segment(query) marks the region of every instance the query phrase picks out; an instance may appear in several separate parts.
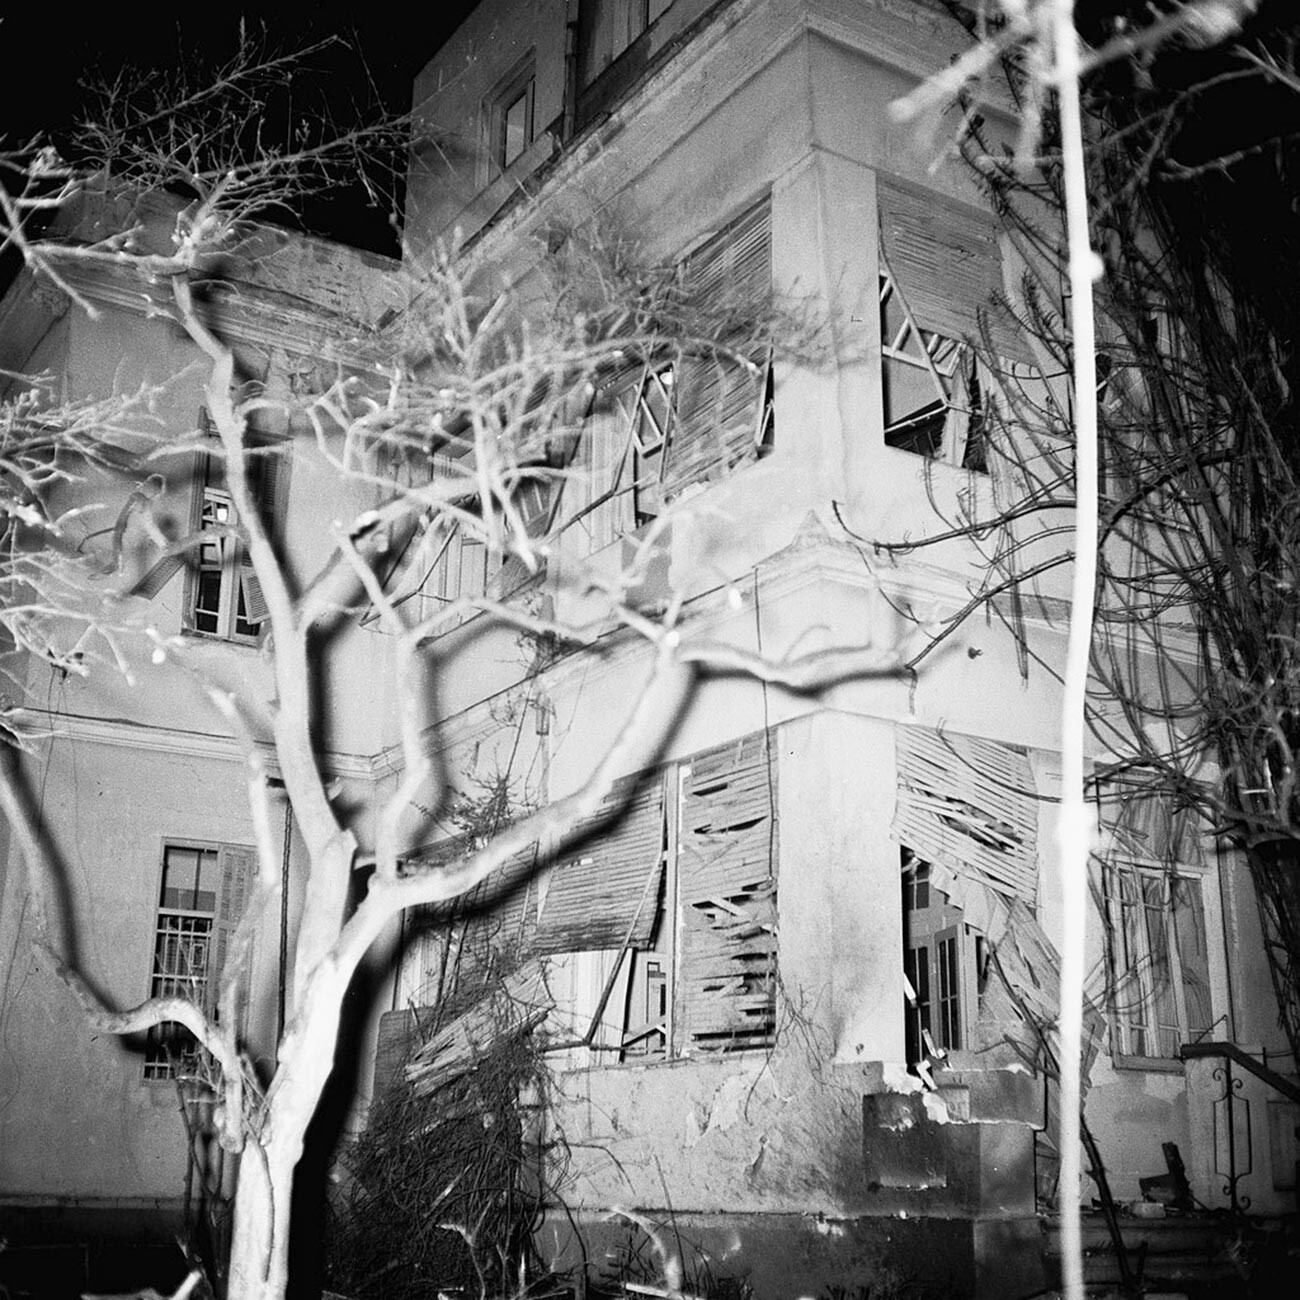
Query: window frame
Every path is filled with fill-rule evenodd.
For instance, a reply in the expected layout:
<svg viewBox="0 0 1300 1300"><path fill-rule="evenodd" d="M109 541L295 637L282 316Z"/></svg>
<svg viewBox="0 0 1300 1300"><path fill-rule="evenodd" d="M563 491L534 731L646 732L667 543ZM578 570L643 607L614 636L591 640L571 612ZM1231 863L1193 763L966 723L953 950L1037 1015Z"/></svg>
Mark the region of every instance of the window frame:
<svg viewBox="0 0 1300 1300"><path fill-rule="evenodd" d="M536 65L535 52L530 50L497 84L485 99L483 105L486 171L483 183L488 183L508 173L528 152L538 137L536 121ZM522 98L524 102L523 142L515 152L510 151L510 112Z"/></svg>
<svg viewBox="0 0 1300 1300"><path fill-rule="evenodd" d="M203 443L191 452L188 477L189 511L187 533L164 552L129 589L129 594L152 600L168 586L177 573L184 569L180 619L182 633L249 647L261 644L270 616L240 528L238 514L226 482L220 455L207 448L218 441L206 408L200 409L197 425ZM282 452L288 440L250 430L246 437L245 464L251 471L253 491L264 527L273 540L286 513L289 460ZM204 573L218 574L216 608L201 609ZM209 506L230 516L217 528L204 527ZM213 627L199 627L200 615L211 616ZM208 548L215 548L215 560L207 560Z"/></svg>
<svg viewBox="0 0 1300 1300"><path fill-rule="evenodd" d="M150 952L149 997L188 996L212 1015L216 1015L216 994L229 939L242 914L252 887L252 875L256 868L256 851L251 846L185 837L166 837L160 842ZM174 1022L164 1022L145 1031L141 1080L146 1083L202 1082L209 1073L203 1050L187 1028ZM200 854L195 890L204 877L204 855L211 855L209 866L214 878L211 909L169 905L167 901L168 859L172 851ZM203 940L203 968L201 973L172 970L170 961L160 960L171 938L192 939L201 933ZM206 929L185 931L172 923L206 922Z"/></svg>
<svg viewBox="0 0 1300 1300"><path fill-rule="evenodd" d="M1174 865L1131 857L1108 856L1103 869L1112 1061L1116 1066L1136 1069L1181 1071L1180 1047L1205 1035L1215 1022L1209 954L1209 910L1205 904L1209 870L1180 863ZM1195 886L1193 922L1205 947L1202 965L1207 1024L1193 1027L1187 1003L1188 965L1173 899L1176 881ZM1177 1038L1170 1051L1139 1050L1164 1044L1166 1033ZM1137 910L1141 923L1134 927L1125 914ZM1172 1010L1172 1024L1159 1020L1162 1009ZM1147 892L1152 883L1160 889L1158 899ZM1158 918L1160 928L1158 938L1152 933L1152 922ZM1135 984L1138 997L1134 1003L1129 994Z"/></svg>
<svg viewBox="0 0 1300 1300"><path fill-rule="evenodd" d="M882 252L879 279L881 382L885 445L963 470L986 473L988 468L983 421L982 393L987 385L976 351L967 343L924 328L913 315L900 284L887 267ZM890 376L910 370L926 375L934 388L934 401L896 420L889 419ZM887 310L892 298L903 317L897 329L887 332ZM938 438L929 437L930 450L911 444L933 424L938 424Z"/></svg>
<svg viewBox="0 0 1300 1300"><path fill-rule="evenodd" d="M906 1065L917 1072L928 1062L954 1052L971 1051L985 974L986 946L983 933L966 921L962 908L947 895L931 877L931 865L905 845L900 850L902 893L902 964L904 979L904 1036Z"/></svg>
<svg viewBox="0 0 1300 1300"><path fill-rule="evenodd" d="M1112 1060L1116 1067L1160 1071L1181 1071L1180 1046L1207 1034L1216 1022L1211 926L1215 918L1212 889L1215 878L1213 849L1202 834L1196 809L1173 806L1165 793L1121 780L1098 782L1095 795L1106 844L1099 854ZM1189 971L1174 898L1178 881L1194 887L1193 936L1200 936L1200 971ZM1205 1025L1193 1025L1188 1006L1188 978L1203 984ZM1159 1023L1163 988L1172 1003L1173 1024ZM1169 1051L1134 1050L1135 1046L1161 1045L1166 1032L1177 1038ZM1136 908L1142 922L1135 928L1129 918ZM1158 938L1151 930L1152 919L1160 918ZM1127 993L1136 984L1136 1002Z"/></svg>
<svg viewBox="0 0 1300 1300"><path fill-rule="evenodd" d="M578 18L578 90L585 91L622 58L642 36L654 26L672 6L675 0L581 0ZM608 11L608 21L603 24L593 17L602 7Z"/></svg>

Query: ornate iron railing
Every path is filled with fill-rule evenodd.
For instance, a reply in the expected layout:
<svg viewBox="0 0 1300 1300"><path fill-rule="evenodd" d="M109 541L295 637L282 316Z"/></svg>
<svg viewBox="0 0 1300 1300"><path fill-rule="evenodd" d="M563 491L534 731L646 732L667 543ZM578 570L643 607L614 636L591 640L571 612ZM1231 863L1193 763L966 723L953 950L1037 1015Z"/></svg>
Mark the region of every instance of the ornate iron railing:
<svg viewBox="0 0 1300 1300"><path fill-rule="evenodd" d="M1232 1213L1242 1213L1250 1208L1250 1198L1239 1193L1238 1184L1252 1172L1253 1166L1250 1099L1242 1093L1243 1075L1234 1069L1252 1074L1286 1098L1300 1105L1300 1086L1229 1041L1210 1041L1183 1045L1179 1050L1182 1061L1209 1058L1221 1058L1223 1063L1213 1071L1213 1078L1223 1085L1223 1095L1214 1102L1215 1145L1215 1172L1224 1179L1223 1192L1228 1197ZM1226 1137L1227 1169L1219 1168L1219 1150L1220 1115L1222 1115ZM1238 1141L1237 1110L1242 1114L1244 1130L1244 1153Z"/></svg>

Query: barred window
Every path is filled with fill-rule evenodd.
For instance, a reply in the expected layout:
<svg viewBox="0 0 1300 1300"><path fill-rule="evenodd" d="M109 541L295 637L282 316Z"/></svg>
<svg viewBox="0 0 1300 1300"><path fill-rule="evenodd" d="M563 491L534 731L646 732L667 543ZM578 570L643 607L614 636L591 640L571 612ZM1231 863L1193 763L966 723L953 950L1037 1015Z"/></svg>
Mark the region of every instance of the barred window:
<svg viewBox="0 0 1300 1300"><path fill-rule="evenodd" d="M252 848L200 843L166 843L164 847L149 996L185 998L212 1014L215 1010L218 977L224 965L229 940L243 910L254 864ZM188 1029L172 1021L152 1027L146 1037L144 1079L163 1080L192 1076L202 1072L201 1048Z"/></svg>

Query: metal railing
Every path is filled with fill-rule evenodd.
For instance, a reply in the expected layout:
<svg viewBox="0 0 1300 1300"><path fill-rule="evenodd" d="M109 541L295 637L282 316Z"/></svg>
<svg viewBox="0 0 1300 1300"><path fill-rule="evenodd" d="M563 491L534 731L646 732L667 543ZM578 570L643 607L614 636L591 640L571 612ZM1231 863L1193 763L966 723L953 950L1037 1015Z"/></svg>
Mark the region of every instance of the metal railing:
<svg viewBox="0 0 1300 1300"><path fill-rule="evenodd" d="M1243 1075L1233 1069L1251 1074L1291 1101L1300 1104L1300 1086L1249 1054L1233 1043L1222 1040L1181 1045L1179 1057L1184 1061L1221 1057L1223 1064L1214 1069L1212 1077L1223 1085L1223 1095L1214 1102L1215 1142L1215 1172L1224 1179L1223 1193L1228 1196L1232 1213L1241 1213L1250 1208L1250 1198L1239 1193L1238 1184L1253 1171L1253 1150L1250 1100L1242 1093ZM1224 1115L1226 1137L1227 1169L1219 1168L1219 1143L1217 1139L1220 1112ZM1237 1111L1242 1115L1244 1130L1244 1164L1238 1141Z"/></svg>

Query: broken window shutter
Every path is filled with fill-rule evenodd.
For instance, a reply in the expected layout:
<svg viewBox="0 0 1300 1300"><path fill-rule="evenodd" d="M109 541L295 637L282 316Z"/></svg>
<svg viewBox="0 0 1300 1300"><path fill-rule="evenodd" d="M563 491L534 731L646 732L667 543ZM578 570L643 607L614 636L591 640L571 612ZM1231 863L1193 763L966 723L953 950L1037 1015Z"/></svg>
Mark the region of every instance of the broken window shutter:
<svg viewBox="0 0 1300 1300"><path fill-rule="evenodd" d="M216 1007L222 977L231 943L246 906L256 870L256 851L250 847L222 845L217 853L220 882L213 928L213 940L208 977L208 998L212 1007Z"/></svg>
<svg viewBox="0 0 1300 1300"><path fill-rule="evenodd" d="M679 888L683 926L679 985L687 1048L703 1051L730 1051L769 1045L774 1038L777 941L776 880L776 772L767 733L760 732L693 758L683 789L679 849Z"/></svg>
<svg viewBox="0 0 1300 1300"><path fill-rule="evenodd" d="M620 779L608 795L600 812L584 827L576 859L563 860L555 865L538 921L533 950L543 954L620 948L625 942L635 948L648 948L655 922L664 862L664 774L658 771L648 778L640 774Z"/></svg>
<svg viewBox="0 0 1300 1300"><path fill-rule="evenodd" d="M983 340L979 317L984 316L995 352L1009 360L1034 361L1031 349L1014 324L993 302L1001 294L1001 249L992 217L959 207L933 194L922 194L882 176L877 181L881 249L890 273L918 327L957 340Z"/></svg>
<svg viewBox="0 0 1300 1300"><path fill-rule="evenodd" d="M185 567L186 557L184 551L165 554L154 563L130 589L128 594L150 600L156 597L179 571Z"/></svg>
<svg viewBox="0 0 1300 1300"><path fill-rule="evenodd" d="M1037 881L1037 813L1034 784L1027 757L1022 751L996 742L959 735L945 735L920 727L898 728L898 790L893 835L920 858L974 878L1006 897L1018 897L1033 905Z"/></svg>
<svg viewBox="0 0 1300 1300"><path fill-rule="evenodd" d="M766 391L768 358L765 351L748 365L724 356L688 358L680 368L677 417L663 476L663 497L669 499L688 485L703 480L757 454ZM685 290L707 310L762 312L771 288L771 199L767 196L720 232L685 264L683 275Z"/></svg>
<svg viewBox="0 0 1300 1300"><path fill-rule="evenodd" d="M536 880L539 869L538 847L534 844L508 858L494 873L456 899L420 909L423 922L432 927L462 920L484 950L520 951L530 946L536 925ZM445 867L472 855L476 846L463 834L434 843L406 858L407 872Z"/></svg>
<svg viewBox="0 0 1300 1300"><path fill-rule="evenodd" d="M240 581L244 604L242 616L247 623L259 624L269 619L269 611L260 581L251 564L245 561L240 570Z"/></svg>
<svg viewBox="0 0 1300 1300"><path fill-rule="evenodd" d="M434 1034L415 1052L406 1068L406 1075L417 1095L427 1094L452 1079L473 1069L487 1052L505 1040L528 1033L545 1019L552 1006L540 959L534 958L505 977L492 991Z"/></svg>

